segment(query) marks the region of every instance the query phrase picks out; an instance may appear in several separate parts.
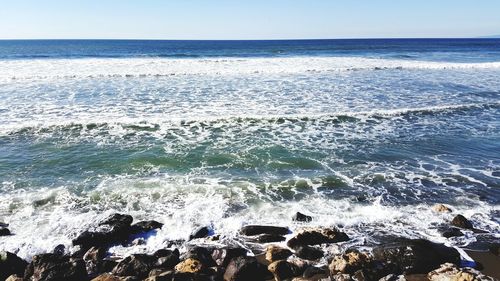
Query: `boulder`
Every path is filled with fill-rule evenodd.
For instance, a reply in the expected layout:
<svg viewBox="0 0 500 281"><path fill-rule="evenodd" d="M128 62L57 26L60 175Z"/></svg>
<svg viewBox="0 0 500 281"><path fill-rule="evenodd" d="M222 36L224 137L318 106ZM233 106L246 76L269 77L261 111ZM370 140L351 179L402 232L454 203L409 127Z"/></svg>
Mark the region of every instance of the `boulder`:
<svg viewBox="0 0 500 281"><path fill-rule="evenodd" d="M155 267L163 269L172 269L180 262L179 255L174 253L171 253L171 254L164 256L159 257L156 262Z"/></svg>
<svg viewBox="0 0 500 281"><path fill-rule="evenodd" d="M82 247L82 249L88 249L92 247L100 247L109 246L115 244L120 244L124 243L128 241L128 232L123 229L119 228L112 228L112 229L100 231L84 231L72 241L73 245Z"/></svg>
<svg viewBox="0 0 500 281"><path fill-rule="evenodd" d="M148 278L144 279L144 281L167 281L178 280L174 278L176 274L175 272L171 270L167 271L161 270L152 270L150 273Z"/></svg>
<svg viewBox="0 0 500 281"><path fill-rule="evenodd" d="M351 275L347 274L338 273L338 274L331 276L330 280L335 281L356 281L351 278ZM355 280L358 281L365 281L363 280Z"/></svg>
<svg viewBox="0 0 500 281"><path fill-rule="evenodd" d="M0 251L0 280L4 280L8 277L13 274L21 275L22 276L28 263L14 254L6 251Z"/></svg>
<svg viewBox="0 0 500 281"><path fill-rule="evenodd" d="M180 256L180 253L178 249L171 250L167 249L159 249L152 255L158 258L163 257L170 256L172 254L178 257Z"/></svg>
<svg viewBox="0 0 500 281"><path fill-rule="evenodd" d="M105 273L98 276L91 280L92 281L139 281L140 279L134 276L128 276L124 277L120 276L116 276L109 273Z"/></svg>
<svg viewBox="0 0 500 281"><path fill-rule="evenodd" d="M224 281L262 281L267 280L272 278L273 276L267 269L264 265L260 264L255 257L245 257L241 256L232 259L226 268L223 278L224 278Z"/></svg>
<svg viewBox="0 0 500 281"><path fill-rule="evenodd" d="M462 228L467 229L473 229L473 226L471 222L462 215L458 214L460 215L455 216L451 222L452 225Z"/></svg>
<svg viewBox="0 0 500 281"><path fill-rule="evenodd" d="M301 213L299 212L297 212L292 218L293 221L305 222L309 222L312 221L312 217Z"/></svg>
<svg viewBox="0 0 500 281"><path fill-rule="evenodd" d="M383 265L381 262L373 260L371 256L367 253L360 252L356 250L350 250L341 255L336 255L330 263L329 268L331 276L337 276L337 278L344 278L346 274L351 276L355 280L377 280L390 273Z"/></svg>
<svg viewBox="0 0 500 281"><path fill-rule="evenodd" d="M303 273L298 266L292 263L288 262L284 260L278 260L280 261L271 262L273 263L269 264L268 269L273 275L276 281L279 281L295 277L300 275Z"/></svg>
<svg viewBox="0 0 500 281"><path fill-rule="evenodd" d="M243 257L247 255L247 250L243 248L235 248L228 247L224 248L220 248L216 249L212 252L212 257L215 261L218 266L223 267L225 268L233 258L243 256Z"/></svg>
<svg viewBox="0 0 500 281"><path fill-rule="evenodd" d="M88 280L88 278L85 266L85 262L81 259L71 259L67 256L63 256L51 253L47 254L35 255L30 263L26 268L24 274L24 278L31 281L68 280L72 280L77 281L82 280Z"/></svg>
<svg viewBox="0 0 500 281"><path fill-rule="evenodd" d="M500 243L493 243L488 246L489 252L497 256L500 256Z"/></svg>
<svg viewBox="0 0 500 281"><path fill-rule="evenodd" d="M478 271L474 269L465 267L466 268L459 268L454 264L449 263L445 263L439 268L428 273L427 276L430 281L491 281L496 280L492 277L487 276Z"/></svg>
<svg viewBox="0 0 500 281"><path fill-rule="evenodd" d="M443 204L437 204L432 207L432 210L439 213L452 212L452 210L447 206Z"/></svg>
<svg viewBox="0 0 500 281"><path fill-rule="evenodd" d="M405 275L400 275L390 274L386 276L378 280L381 281L407 281ZM426 277L425 280L426 281L428 281Z"/></svg>
<svg viewBox="0 0 500 281"><path fill-rule="evenodd" d="M295 255L300 258L307 260L316 260L321 258L324 256L324 252L320 249L309 246L299 246L295 251Z"/></svg>
<svg viewBox="0 0 500 281"><path fill-rule="evenodd" d="M292 249L302 246L311 245L315 245L327 243L335 243L339 242L348 241L349 237L345 233L333 228L305 228L300 231L286 243Z"/></svg>
<svg viewBox="0 0 500 281"><path fill-rule="evenodd" d="M136 276L142 278L146 277L151 269L153 269L157 262L157 258L151 255L141 254L135 254L129 256L125 258L121 261L113 268L112 273L118 276Z"/></svg>
<svg viewBox="0 0 500 281"><path fill-rule="evenodd" d="M116 213L111 215L107 218L100 222L99 225L107 225L113 227L121 227L119 228L126 227L130 227L131 224L133 220L132 216L123 214Z"/></svg>
<svg viewBox="0 0 500 281"><path fill-rule="evenodd" d="M289 229L285 227L270 226L258 225L248 225L241 228L240 233L247 236L253 236L261 234L268 234L281 236L279 235L285 235L289 233Z"/></svg>
<svg viewBox="0 0 500 281"><path fill-rule="evenodd" d="M357 271L364 268L369 267L373 259L368 254L357 251L351 251L341 255L336 255L330 263L329 268L331 275L336 275L337 273L348 274L353 274Z"/></svg>
<svg viewBox="0 0 500 281"><path fill-rule="evenodd" d="M7 279L4 280L7 281L23 281L23 278L17 275L13 274L14 275L10 275Z"/></svg>
<svg viewBox="0 0 500 281"><path fill-rule="evenodd" d="M262 235L253 236L251 240L252 241L259 243L269 243L285 241L286 240L285 237L281 236L282 235L266 234L260 234Z"/></svg>
<svg viewBox="0 0 500 281"><path fill-rule="evenodd" d="M9 229L5 227L0 227L0 236L7 236L11 235L11 233Z"/></svg>
<svg viewBox="0 0 500 281"><path fill-rule="evenodd" d="M281 260L285 260L294 253L291 252L291 251L285 248L280 247L278 246L272 245L267 247L265 255L265 259L271 263L275 261Z"/></svg>
<svg viewBox="0 0 500 281"><path fill-rule="evenodd" d="M446 228L440 229L440 231L441 235L446 238L457 237L464 236L464 233L457 228L453 227L448 227L450 228Z"/></svg>
<svg viewBox="0 0 500 281"><path fill-rule="evenodd" d="M401 238L393 242L373 249L373 255L374 259L384 263L385 267L391 272L388 273L401 274L425 274L434 269L439 267L441 264L449 262L455 264L459 264L460 260L460 255L456 249L422 239L409 239Z"/></svg>
<svg viewBox="0 0 500 281"><path fill-rule="evenodd" d="M314 280L326 278L329 276L328 272L329 271L322 268L313 266L309 266L311 267L306 268L303 273L301 277L306 278L310 280Z"/></svg>
<svg viewBox="0 0 500 281"><path fill-rule="evenodd" d="M208 249L201 247L192 247L194 248L190 248L183 256L183 259L186 259L191 258L199 261L206 267L212 267L217 266L217 265L213 258L211 253Z"/></svg>
<svg viewBox="0 0 500 281"><path fill-rule="evenodd" d="M90 248L94 246L97 247L107 246L115 244L123 244L127 242L131 233L131 225L133 218L129 215L118 214L114 214L99 223L99 226L103 226L103 228L97 231L84 231L79 235L72 241L73 245L77 245L81 246L85 250Z"/></svg>
<svg viewBox="0 0 500 281"><path fill-rule="evenodd" d="M187 273L198 273L206 271L207 267L203 265L204 264L200 261L196 259L192 258L189 258L185 260L176 265L175 268L176 272Z"/></svg>
<svg viewBox="0 0 500 281"><path fill-rule="evenodd" d="M94 274L101 273L101 268L103 259L107 256L107 249L103 247L92 247L87 251L83 257L83 259L86 265L87 272L92 275Z"/></svg>
<svg viewBox="0 0 500 281"><path fill-rule="evenodd" d="M55 247L54 246L53 252L55 255L59 255L61 256L65 254L66 250L66 249L65 245L61 244L60 244Z"/></svg>
<svg viewBox="0 0 500 281"><path fill-rule="evenodd" d="M163 224L153 220L149 220L151 221L141 221L134 224L130 226L130 234L133 235L139 235L144 234L157 229L161 229L163 226Z"/></svg>
<svg viewBox="0 0 500 281"><path fill-rule="evenodd" d="M205 238L205 237L209 236L210 232L210 228L206 227L201 227L199 228L194 230L189 237L189 240L201 238Z"/></svg>

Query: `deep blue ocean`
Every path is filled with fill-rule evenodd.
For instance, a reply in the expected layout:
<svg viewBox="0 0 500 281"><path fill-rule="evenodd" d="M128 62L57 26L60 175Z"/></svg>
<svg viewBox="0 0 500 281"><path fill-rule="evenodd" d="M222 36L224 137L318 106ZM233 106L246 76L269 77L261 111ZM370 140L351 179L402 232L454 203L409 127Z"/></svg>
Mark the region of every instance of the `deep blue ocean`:
<svg viewBox="0 0 500 281"><path fill-rule="evenodd" d="M241 226L250 223L281 225L294 229L304 225L290 220L297 211L313 216L312 225L342 227L353 239L345 246L374 244L393 236L418 237L452 245L481 248L482 243L500 240L500 39L361 39L351 40L236 41L55 40L0 41L0 221L7 222L14 235L0 239L0 249L13 251L24 257L50 250L62 243L71 248L71 239L97 219L113 212L130 213L137 219L154 219L166 224L163 229L137 248L115 247L111 250L117 253L157 250L173 240L186 238L195 227L208 225L226 241L239 239L233 235ZM486 235L465 231L463 237L443 238L440 231L458 213L465 215ZM434 213L431 207L437 203L447 204L454 213Z"/></svg>

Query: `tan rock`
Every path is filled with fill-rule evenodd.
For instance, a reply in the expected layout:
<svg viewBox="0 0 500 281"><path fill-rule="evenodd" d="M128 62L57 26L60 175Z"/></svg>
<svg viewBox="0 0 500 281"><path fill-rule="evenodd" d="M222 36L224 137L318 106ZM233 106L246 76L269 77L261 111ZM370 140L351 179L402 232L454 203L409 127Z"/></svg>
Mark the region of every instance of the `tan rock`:
<svg viewBox="0 0 500 281"><path fill-rule="evenodd" d="M175 270L178 272L187 273L195 273L203 271L205 268L202 263L198 260L192 258L188 258L175 266Z"/></svg>
<svg viewBox="0 0 500 281"><path fill-rule="evenodd" d="M452 209L447 206L443 204L437 204L432 207L433 211L440 213L451 212L452 212Z"/></svg>
<svg viewBox="0 0 500 281"><path fill-rule="evenodd" d="M495 279L491 277L487 276L476 270L471 268L459 268L455 265L450 263L442 264L441 267L433 271L429 272L427 276L430 281L494 281Z"/></svg>
<svg viewBox="0 0 500 281"><path fill-rule="evenodd" d="M15 275L11 275L4 281L23 281L23 278L18 276L14 274Z"/></svg>
<svg viewBox="0 0 500 281"><path fill-rule="evenodd" d="M265 259L271 263L278 260L284 260L288 258L288 257L292 255L292 252L288 249L273 245L269 246L268 246L266 250Z"/></svg>
<svg viewBox="0 0 500 281"><path fill-rule="evenodd" d="M356 271L362 268L371 262L371 258L368 254L357 251L352 251L341 255L335 256L329 266L330 272L332 275L336 275L338 273L348 274L352 274Z"/></svg>

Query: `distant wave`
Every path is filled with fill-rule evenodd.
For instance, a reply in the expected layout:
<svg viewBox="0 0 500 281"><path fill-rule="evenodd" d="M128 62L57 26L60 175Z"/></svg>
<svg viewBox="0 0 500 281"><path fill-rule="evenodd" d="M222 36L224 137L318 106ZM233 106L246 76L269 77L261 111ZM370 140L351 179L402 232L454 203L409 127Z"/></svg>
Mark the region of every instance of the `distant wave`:
<svg viewBox="0 0 500 281"><path fill-rule="evenodd" d="M457 69L500 69L500 62L464 63L414 61L398 59L376 59L357 57L287 57L285 58L227 58L223 59L207 58L188 58L184 59L174 58L109 58L61 59L45 60L41 59L23 60L0 60L0 79L4 80L19 79L83 78L118 77L147 77L179 75L230 75L253 74L286 74L320 72L338 72L363 70L367 71L376 70L414 70L425 69L434 70Z"/></svg>
<svg viewBox="0 0 500 281"><path fill-rule="evenodd" d="M425 116L439 114L454 114L471 110L477 110L500 109L500 102L493 103L480 103L432 106L416 108L403 108L353 112L341 112L335 113L303 115L299 114L295 115L277 115L255 116L250 115L232 116L204 116L196 118L167 118L163 116L144 118L118 118L106 116L96 116L92 119L70 120L46 120L42 122L26 122L11 124L0 126L0 135L8 135L29 133L44 133L56 131L64 131L104 129L114 126L120 126L121 128L133 131L158 131L162 125L173 126L190 126L196 123L202 123L209 126L222 123L246 123L259 124L263 123L306 122L332 122L336 123L355 122L368 118L380 118L384 119L388 118L414 116ZM111 120L115 120L112 122L104 122L101 120Z"/></svg>

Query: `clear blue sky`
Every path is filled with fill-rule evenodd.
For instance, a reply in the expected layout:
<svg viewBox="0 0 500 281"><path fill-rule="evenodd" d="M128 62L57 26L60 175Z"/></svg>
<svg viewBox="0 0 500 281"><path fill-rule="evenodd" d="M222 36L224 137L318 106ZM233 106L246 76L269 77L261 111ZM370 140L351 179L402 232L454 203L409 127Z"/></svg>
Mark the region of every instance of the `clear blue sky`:
<svg viewBox="0 0 500 281"><path fill-rule="evenodd" d="M0 39L39 38L105 38L113 39L122 38L145 39L268 39L291 38L343 38L408 37L470 37L500 34L500 0L0 0Z"/></svg>

